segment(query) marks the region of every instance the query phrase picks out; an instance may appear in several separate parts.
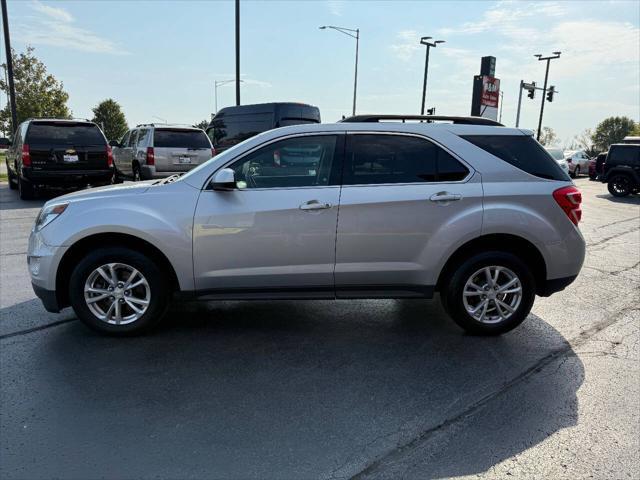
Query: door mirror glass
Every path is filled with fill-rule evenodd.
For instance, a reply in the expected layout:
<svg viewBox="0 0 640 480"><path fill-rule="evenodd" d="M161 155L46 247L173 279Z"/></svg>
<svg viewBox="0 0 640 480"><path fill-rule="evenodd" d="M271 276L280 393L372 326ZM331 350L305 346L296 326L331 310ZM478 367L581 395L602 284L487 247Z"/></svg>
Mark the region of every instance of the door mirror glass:
<svg viewBox="0 0 640 480"><path fill-rule="evenodd" d="M231 190L236 188L235 173L233 169L228 168L224 168L217 172L214 176L210 183L212 189L217 190Z"/></svg>

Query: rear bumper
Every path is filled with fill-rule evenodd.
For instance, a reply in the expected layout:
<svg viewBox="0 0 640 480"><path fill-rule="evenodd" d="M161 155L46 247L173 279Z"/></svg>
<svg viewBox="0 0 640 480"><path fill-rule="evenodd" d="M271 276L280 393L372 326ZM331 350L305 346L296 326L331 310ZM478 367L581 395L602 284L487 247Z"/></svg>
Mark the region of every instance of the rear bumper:
<svg viewBox="0 0 640 480"><path fill-rule="evenodd" d="M536 294L543 297L547 297L555 293L563 290L577 278L577 274L572 276L548 280L545 281L544 285L538 286Z"/></svg>
<svg viewBox="0 0 640 480"><path fill-rule="evenodd" d="M56 292L51 290L48 290L33 283L32 282L32 287L36 295L41 301L45 309L49 312L56 313L60 312L60 308L58 302Z"/></svg>
<svg viewBox="0 0 640 480"><path fill-rule="evenodd" d="M98 183L103 184L109 183L112 179L113 173L113 169L97 170L70 170L66 171L44 170L35 170L28 168L23 168L21 174L24 179L36 185L61 186L68 186L90 184Z"/></svg>

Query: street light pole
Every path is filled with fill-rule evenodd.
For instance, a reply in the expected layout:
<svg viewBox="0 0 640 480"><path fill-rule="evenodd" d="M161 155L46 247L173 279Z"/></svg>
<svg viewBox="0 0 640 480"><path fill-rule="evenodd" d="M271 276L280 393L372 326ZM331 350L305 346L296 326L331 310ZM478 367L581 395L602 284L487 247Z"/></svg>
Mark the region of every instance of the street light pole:
<svg viewBox="0 0 640 480"><path fill-rule="evenodd" d="M236 105L239 106L240 104L240 43L240 0L235 0L235 33L236 67L236 76L235 80L236 84Z"/></svg>
<svg viewBox="0 0 640 480"><path fill-rule="evenodd" d="M233 79L231 80L223 80L219 81L215 80L214 83L214 105L215 109L214 112L216 113L218 112L217 103L217 89L218 87L229 83L235 82L237 81ZM240 83L244 82L240 79Z"/></svg>
<svg viewBox="0 0 640 480"><path fill-rule="evenodd" d="M342 27L332 26L320 26L319 29L323 30L328 28L336 30L344 34L356 39L355 67L354 82L353 102L352 115L356 115L356 108L357 86L358 65L359 45L359 29L351 29Z"/></svg>
<svg viewBox="0 0 640 480"><path fill-rule="evenodd" d="M519 126L520 115L521 109L522 93L524 81L522 80L521 80L519 89L519 93L517 110L515 126L517 129Z"/></svg>
<svg viewBox="0 0 640 480"><path fill-rule="evenodd" d="M431 47L436 47L440 43L444 43L444 40L438 40L431 42L427 41L433 37L427 36L421 38L420 43L421 44L426 46L425 68L424 72L423 85L422 97L421 110L420 114L424 116L425 107L426 93L428 73L429 56Z"/></svg>
<svg viewBox="0 0 640 480"><path fill-rule="evenodd" d="M12 126L11 133L13 134L17 127L17 112L14 81L12 56L12 52L10 44L10 40L8 20L8 16L6 0L1 0L1 5L3 20L3 25L6 54L6 66L7 64L6 72L8 77L9 99L12 121Z"/></svg>
<svg viewBox="0 0 640 480"><path fill-rule="evenodd" d="M543 114L547 88L549 69L551 59L556 59L560 57L561 52L557 52L553 52L553 56L544 57L540 54L536 54L535 57L537 57L539 61L546 61L546 67L542 98L541 105L538 127L537 134L537 140L539 141L541 137L541 133Z"/></svg>

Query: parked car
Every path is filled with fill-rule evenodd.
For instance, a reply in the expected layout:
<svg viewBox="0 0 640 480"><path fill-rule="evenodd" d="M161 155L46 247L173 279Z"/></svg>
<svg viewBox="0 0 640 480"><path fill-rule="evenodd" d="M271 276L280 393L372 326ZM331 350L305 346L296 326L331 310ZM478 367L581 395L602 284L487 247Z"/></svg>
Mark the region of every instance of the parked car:
<svg viewBox="0 0 640 480"><path fill-rule="evenodd" d="M589 158L584 151L577 150L579 151L564 151L565 158L568 164L569 169L569 173L571 177L575 178L583 174L588 173L589 169Z"/></svg>
<svg viewBox="0 0 640 480"><path fill-rule="evenodd" d="M607 153L603 152L599 154L594 158L589 161L589 176L590 180L597 180L599 176L603 173L603 167L606 159Z"/></svg>
<svg viewBox="0 0 640 480"><path fill-rule="evenodd" d="M56 312L70 304L84 324L107 334L124 335L141 332L159 323L173 293L187 298L234 299L431 298L437 291L447 312L461 327L475 334L499 334L517 327L528 315L536 294L546 296L563 289L577 277L583 262L586 245L577 225L581 217L581 193L530 133L513 128L487 126L488 119L450 117L454 124L385 122L390 116L358 116L341 123L300 125L267 131L237 145L179 178L117 186L72 194L47 202L38 216L29 241L28 264L34 289L48 311ZM288 157L287 165L273 163L282 151L298 152Z"/></svg>
<svg viewBox="0 0 640 480"><path fill-rule="evenodd" d="M6 160L10 188L19 190L20 199L33 199L40 187L72 187L77 188L89 185L98 186L110 184L113 176L113 163L112 152L102 131L95 123L84 120L50 119L29 119L18 125L14 141L7 151Z"/></svg>
<svg viewBox="0 0 640 480"><path fill-rule="evenodd" d="M565 159L565 157L562 149L558 148L548 147L544 147L547 151L554 159L565 173L569 176L569 170L568 163Z"/></svg>
<svg viewBox="0 0 640 480"><path fill-rule="evenodd" d="M640 192L640 143L612 144L611 145L607 154L604 166L603 173L600 178L602 182L607 183L608 191L614 196L621 197Z"/></svg>
<svg viewBox="0 0 640 480"><path fill-rule="evenodd" d="M113 155L116 174L117 179L130 178L134 180L163 178L186 172L196 166L210 159L215 153L209 139L203 129L193 127L151 123L139 125L125 134L119 142L110 142L113 148Z"/></svg>
<svg viewBox="0 0 640 480"><path fill-rule="evenodd" d="M237 144L262 132L281 127L299 124L307 124L320 123L320 112L317 107L300 103L280 102L226 107L217 112L211 121L207 131L217 153L221 152L230 147Z"/></svg>

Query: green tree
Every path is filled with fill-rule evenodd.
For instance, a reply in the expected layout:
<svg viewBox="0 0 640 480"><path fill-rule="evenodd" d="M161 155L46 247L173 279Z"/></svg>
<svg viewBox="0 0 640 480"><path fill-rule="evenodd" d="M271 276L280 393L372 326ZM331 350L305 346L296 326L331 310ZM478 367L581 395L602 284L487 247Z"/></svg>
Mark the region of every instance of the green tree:
<svg viewBox="0 0 640 480"><path fill-rule="evenodd" d="M622 141L625 136L630 135L636 126L635 122L630 118L622 116L623 117L609 117L599 123L594 132L592 140L598 151L607 151L610 145Z"/></svg>
<svg viewBox="0 0 640 480"><path fill-rule="evenodd" d="M71 118L71 112L67 106L69 95L64 89L63 83L58 81L54 76L48 73L45 65L33 54L35 48L28 46L26 52L18 54L12 53L18 124L28 118L46 117L55 118ZM0 112L0 127L5 131L12 131L11 124L11 113L10 106L6 105ZM4 79L0 79L0 87L8 96L8 86ZM5 69L6 64L2 64Z"/></svg>
<svg viewBox="0 0 640 480"><path fill-rule="evenodd" d="M114 100L109 98L101 102L94 108L92 110L94 114L92 121L100 125L104 132L108 140L118 140L127 132L128 128L127 122L124 114L121 109L120 105Z"/></svg>
<svg viewBox="0 0 640 480"><path fill-rule="evenodd" d="M544 126L546 127L542 127L542 131L539 142L545 146L552 146L558 143L559 140L555 132L552 128ZM534 130L534 137L537 137L537 132L538 131Z"/></svg>
<svg viewBox="0 0 640 480"><path fill-rule="evenodd" d="M630 135L635 136L640 136L640 122L636 123L634 128L630 134Z"/></svg>
<svg viewBox="0 0 640 480"><path fill-rule="evenodd" d="M193 124L193 127L198 128L200 128L204 130L208 127L209 123L210 122L205 119L195 124Z"/></svg>

